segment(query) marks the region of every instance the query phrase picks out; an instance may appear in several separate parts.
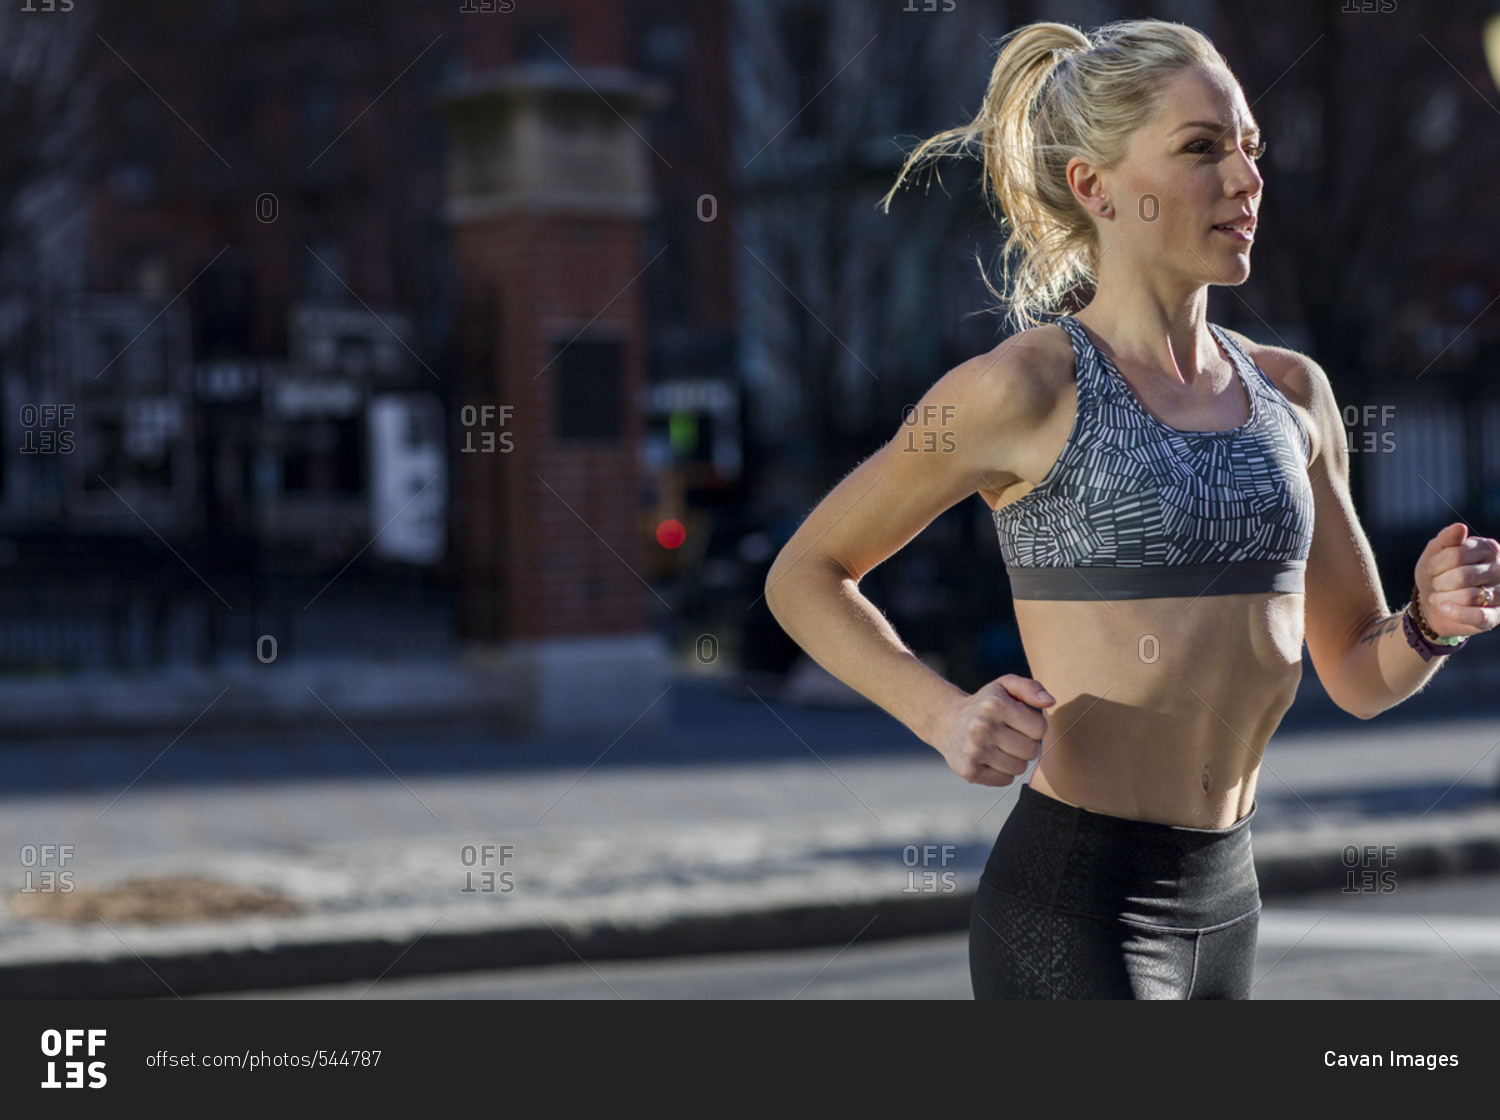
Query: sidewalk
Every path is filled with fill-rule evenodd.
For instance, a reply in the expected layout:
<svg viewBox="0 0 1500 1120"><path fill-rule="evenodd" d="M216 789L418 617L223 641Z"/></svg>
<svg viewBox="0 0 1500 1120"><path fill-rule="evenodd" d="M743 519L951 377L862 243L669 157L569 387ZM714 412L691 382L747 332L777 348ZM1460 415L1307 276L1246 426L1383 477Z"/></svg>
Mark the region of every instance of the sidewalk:
<svg viewBox="0 0 1500 1120"><path fill-rule="evenodd" d="M154 672L122 673L95 671L72 674L0 677L0 740L52 736L167 731L174 734L191 724L202 729L322 725L328 708L354 718L395 721L506 720L514 707L513 682L480 660L457 658L450 660L391 662L344 660L282 661L268 666L251 661L211 669L182 665Z"/></svg>
<svg viewBox="0 0 1500 1120"><path fill-rule="evenodd" d="M33 855L0 866L0 997L161 996L614 957L786 947L965 927L977 875L1016 792L967 785L891 718L871 709L801 708L744 698L712 681L685 678L675 685L677 717L666 734L566 746L504 737L480 725L378 726L352 716L270 739L196 733L166 750L170 736L157 736L119 767L127 748L84 741L0 748L31 792L6 794L0 819L2 850ZM1433 706L1458 707L1462 689L1418 699L1430 710L1415 720L1336 721L1310 697L1268 747L1260 781L1254 845L1264 895L1342 888L1353 873L1393 871L1398 883L1424 875L1500 869L1500 711L1438 721ZM69 897L21 893L47 869L70 871L78 898L140 876L184 888L162 907L202 905L210 893L193 876L246 890L248 913L224 920L159 922L115 918L71 923L28 917ZM71 846L66 865L41 866L44 845Z"/></svg>

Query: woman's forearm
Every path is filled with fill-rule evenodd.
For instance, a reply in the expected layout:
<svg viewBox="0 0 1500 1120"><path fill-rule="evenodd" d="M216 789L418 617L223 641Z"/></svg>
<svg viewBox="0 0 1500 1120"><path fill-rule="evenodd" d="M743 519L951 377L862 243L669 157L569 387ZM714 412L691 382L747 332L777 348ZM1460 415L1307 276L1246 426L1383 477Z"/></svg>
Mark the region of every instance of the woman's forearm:
<svg viewBox="0 0 1500 1120"><path fill-rule="evenodd" d="M786 633L824 669L892 715L926 743L935 746L941 714L953 701L968 699L968 694L923 664L905 644L881 612L859 591L857 583L844 572L824 567L808 559L780 572L774 566L767 582L766 599L771 612Z"/></svg>
<svg viewBox="0 0 1500 1120"><path fill-rule="evenodd" d="M1347 656L1343 669L1347 689L1352 699L1347 702L1346 710L1362 719L1369 719L1399 704L1423 689L1450 658L1444 655L1425 662L1409 645L1402 628L1403 611L1386 614L1368 624L1362 636Z"/></svg>

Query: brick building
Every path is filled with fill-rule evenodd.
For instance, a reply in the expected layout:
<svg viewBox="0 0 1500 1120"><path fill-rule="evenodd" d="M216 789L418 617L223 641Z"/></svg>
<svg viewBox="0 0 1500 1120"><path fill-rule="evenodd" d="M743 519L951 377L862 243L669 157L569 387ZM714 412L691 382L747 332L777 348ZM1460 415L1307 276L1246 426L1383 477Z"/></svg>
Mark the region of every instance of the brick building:
<svg viewBox="0 0 1500 1120"><path fill-rule="evenodd" d="M312 652L428 629L435 649L455 637L477 642L651 632L653 595L644 582L653 478L641 469L652 434L646 384L725 380L731 372L734 310L730 264L726 5L664 0L565 3L235 0L207 4L164 1L77 9L88 23L78 77L92 92L77 178L88 201L77 290L27 293L38 328L6 355L13 406L62 402L76 454L9 460L0 520L20 567L40 580L112 556L110 584L95 604L128 632L89 652L61 635L52 649L9 657L55 664L205 657L283 625L284 648ZM519 113L531 131L496 179L461 177L465 143ZM59 425L55 413L11 407L6 437L21 446ZM597 158L627 171L631 181L586 182ZM503 450L487 456L483 427L500 423ZM717 225L693 220L702 196L713 195ZM428 603L437 622L382 609ZM119 601L143 599L139 619L120 621ZM192 568L173 571L157 534ZM513 171L539 190L513 192Z"/></svg>

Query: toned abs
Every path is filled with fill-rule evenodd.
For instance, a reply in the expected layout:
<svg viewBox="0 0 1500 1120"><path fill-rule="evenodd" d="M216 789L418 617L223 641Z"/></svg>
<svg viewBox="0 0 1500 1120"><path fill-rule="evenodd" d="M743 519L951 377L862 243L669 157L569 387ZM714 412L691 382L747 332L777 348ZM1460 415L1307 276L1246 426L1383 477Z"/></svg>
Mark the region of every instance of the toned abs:
<svg viewBox="0 0 1500 1120"><path fill-rule="evenodd" d="M1048 729L1030 782L1039 792L1095 812L1197 828L1225 828L1250 812L1262 750L1293 701L1302 673L1303 595L1259 593L1156 599L1014 600L1014 609L1031 674L1059 700L1046 711ZM1004 467L992 476L1017 479L1007 486L979 491L993 510L1001 509L1033 489L1060 456L1072 425L1077 401L1073 348L1061 327L1042 327L1024 333L1037 376L1045 385L1045 417L1003 451ZM1211 382L1205 374L1192 397L1121 369L1141 405L1168 426L1189 431L1227 430L1245 422L1251 405L1226 356ZM1252 358L1284 393L1274 353L1247 346Z"/></svg>

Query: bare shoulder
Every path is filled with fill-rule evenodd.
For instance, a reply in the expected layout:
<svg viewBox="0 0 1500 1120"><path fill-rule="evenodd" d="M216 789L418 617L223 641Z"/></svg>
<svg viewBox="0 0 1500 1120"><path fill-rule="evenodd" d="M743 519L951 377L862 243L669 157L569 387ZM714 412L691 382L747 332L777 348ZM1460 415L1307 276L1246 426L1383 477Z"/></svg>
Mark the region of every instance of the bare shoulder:
<svg viewBox="0 0 1500 1120"><path fill-rule="evenodd" d="M945 372L915 404L907 406L891 438L850 472L813 509L780 554L769 578L773 585L803 557L857 581L913 539L941 513L978 492L994 507L994 497L1017 482L1016 464L1029 471L1038 416L1048 416L1049 378L1057 358L1039 330L1021 333Z"/></svg>
<svg viewBox="0 0 1500 1120"><path fill-rule="evenodd" d="M1017 332L987 352L964 361L940 378L907 415L901 438L928 446L942 440L961 451L962 466L983 482L976 489L993 508L1007 488L1035 476L1039 441L1057 443L1052 431L1062 405L1073 403L1069 393L1075 384L1072 343L1059 326L1041 326Z"/></svg>
<svg viewBox="0 0 1500 1120"><path fill-rule="evenodd" d="M1032 429L1055 410L1064 387L1074 384L1072 346L1060 326L1042 326L1024 330L1009 337L989 351L962 362L936 382L922 400L961 406L966 414L962 422L970 431L1009 440Z"/></svg>
<svg viewBox="0 0 1500 1120"><path fill-rule="evenodd" d="M1072 353L1070 344L1060 327L1042 326L1024 330L1007 338L991 350L968 359L952 369L933 385L932 392L946 397L961 398L978 413L989 411L992 418L1008 418L1019 412L1024 414L1030 406L1043 401L1055 392L1058 373L1071 371Z"/></svg>

